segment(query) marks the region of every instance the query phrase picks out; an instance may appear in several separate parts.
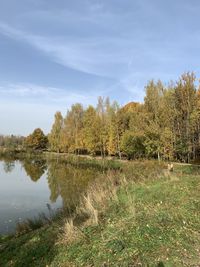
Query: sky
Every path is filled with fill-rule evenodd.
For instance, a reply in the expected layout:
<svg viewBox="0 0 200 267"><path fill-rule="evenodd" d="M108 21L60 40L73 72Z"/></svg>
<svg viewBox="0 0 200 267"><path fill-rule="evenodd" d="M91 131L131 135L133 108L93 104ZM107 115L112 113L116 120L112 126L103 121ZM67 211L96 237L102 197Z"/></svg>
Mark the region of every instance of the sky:
<svg viewBox="0 0 200 267"><path fill-rule="evenodd" d="M43 129L45 133L49 132L54 119L55 112L59 110L64 115L73 103L82 103L85 107L90 104L96 105L98 96L109 96L111 100L117 100L121 106L130 101L143 101L145 86L150 79L160 79L166 84L171 80L177 80L182 73L188 71L194 71L198 77L199 73L200 45L200 0L194 0L87 0L0 0L0 134L7 134L26 135L32 132L35 128L39 127Z"/></svg>

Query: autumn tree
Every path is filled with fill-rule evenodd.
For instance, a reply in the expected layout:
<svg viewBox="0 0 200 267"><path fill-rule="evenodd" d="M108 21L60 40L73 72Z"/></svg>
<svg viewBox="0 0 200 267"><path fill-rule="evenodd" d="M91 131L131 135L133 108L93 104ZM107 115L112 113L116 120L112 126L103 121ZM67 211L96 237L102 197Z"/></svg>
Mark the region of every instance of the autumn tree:
<svg viewBox="0 0 200 267"><path fill-rule="evenodd" d="M107 148L108 137L107 116L107 109L108 109L110 105L108 97L104 102L104 98L100 97L99 96L96 111L97 111L98 121L99 134L100 144L100 148L101 156L104 157L106 156Z"/></svg>
<svg viewBox="0 0 200 267"><path fill-rule="evenodd" d="M97 115L97 113L94 107L90 106L89 106L84 113L83 122L84 127L83 130L83 135L85 148L90 152L88 153L95 154L98 150L99 152L101 144L100 142L99 127L100 123L99 118Z"/></svg>
<svg viewBox="0 0 200 267"><path fill-rule="evenodd" d="M117 118L117 114L119 110L119 106L117 102L115 100L111 105L107 106L107 127L108 136L107 145L107 150L109 155L114 155L118 154L120 158L121 155L120 146L120 144L119 131Z"/></svg>
<svg viewBox="0 0 200 267"><path fill-rule="evenodd" d="M79 103L72 105L71 109L69 110L68 111L66 116L64 120L63 132L62 137L62 141L63 145L67 148L68 152L74 152L79 154L79 149L80 151L83 147L82 128L83 130L83 117L84 111L83 106Z"/></svg>
<svg viewBox="0 0 200 267"><path fill-rule="evenodd" d="M25 138L25 146L28 148L35 150L45 150L47 148L48 140L44 133L43 132L40 128L38 128L34 130L32 134L31 134Z"/></svg>
<svg viewBox="0 0 200 267"><path fill-rule="evenodd" d="M50 148L51 150L59 153L61 150L62 146L61 142L63 126L63 118L61 112L56 112L55 117L54 123L52 127L51 131L48 137Z"/></svg>
<svg viewBox="0 0 200 267"><path fill-rule="evenodd" d="M197 92L195 84L196 76L192 73L184 73L181 77L177 83L175 90L175 110L176 108L175 127L176 145L175 149L177 154L182 158L179 159L189 162L192 156L194 148L194 135L195 137L194 128L195 124L198 120L198 115L197 118L195 113L197 109Z"/></svg>

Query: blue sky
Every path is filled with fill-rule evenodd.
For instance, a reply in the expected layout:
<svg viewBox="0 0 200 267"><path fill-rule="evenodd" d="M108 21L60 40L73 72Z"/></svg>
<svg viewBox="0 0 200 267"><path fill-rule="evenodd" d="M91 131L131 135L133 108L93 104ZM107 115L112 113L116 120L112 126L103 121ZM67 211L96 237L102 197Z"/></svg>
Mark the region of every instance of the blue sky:
<svg viewBox="0 0 200 267"><path fill-rule="evenodd" d="M72 103L81 102L85 107L89 104L95 104L98 96L109 96L112 100L116 100L122 105L130 101L143 101L144 87L148 80L161 78L165 83L177 79L184 71L194 71L198 77L200 52L200 0L171 0L165 1L155 0L40 0L0 0L0 133L7 134L19 134L26 135L39 126L47 133L50 129L54 114L59 109L64 115Z"/></svg>

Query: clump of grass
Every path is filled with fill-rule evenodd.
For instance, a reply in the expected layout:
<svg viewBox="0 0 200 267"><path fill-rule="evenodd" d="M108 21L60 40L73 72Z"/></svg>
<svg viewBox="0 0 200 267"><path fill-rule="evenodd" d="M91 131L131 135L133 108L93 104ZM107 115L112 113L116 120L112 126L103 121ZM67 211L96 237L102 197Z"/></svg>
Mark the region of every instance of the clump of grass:
<svg viewBox="0 0 200 267"><path fill-rule="evenodd" d="M74 225L74 221L73 218L68 218L70 219L66 219L64 222L61 233L59 235L59 239L61 243L65 244L69 244L75 241L79 238L80 238L81 231Z"/></svg>
<svg viewBox="0 0 200 267"><path fill-rule="evenodd" d="M81 210L83 213L88 215L88 219L89 217L91 222L93 224L98 224L98 211L94 206L95 202L94 201L93 194L88 193L86 197L85 195L83 198Z"/></svg>
<svg viewBox="0 0 200 267"><path fill-rule="evenodd" d="M130 217L135 217L136 212L135 209L135 197L133 193L131 192L130 192L129 188L126 187L124 190L125 190L125 193L127 197L126 201L126 205L125 205L127 212L132 216Z"/></svg>
<svg viewBox="0 0 200 267"><path fill-rule="evenodd" d="M109 202L118 200L117 195L117 191L119 184L123 182L121 181L120 180L120 176L116 177L116 173L112 171L111 171L101 177L100 177L88 188L87 193L83 196L79 206L78 206L76 210L78 217L80 214L84 214L88 219L87 218L87 223L93 224L95 225L99 224L99 219L105 211L107 208ZM106 180L105 178L106 175Z"/></svg>
<svg viewBox="0 0 200 267"><path fill-rule="evenodd" d="M16 235L20 235L37 229L40 228L45 225L50 224L52 220L43 213L42 213L38 215L40 216L31 219L29 218L22 222L18 222L16 226Z"/></svg>

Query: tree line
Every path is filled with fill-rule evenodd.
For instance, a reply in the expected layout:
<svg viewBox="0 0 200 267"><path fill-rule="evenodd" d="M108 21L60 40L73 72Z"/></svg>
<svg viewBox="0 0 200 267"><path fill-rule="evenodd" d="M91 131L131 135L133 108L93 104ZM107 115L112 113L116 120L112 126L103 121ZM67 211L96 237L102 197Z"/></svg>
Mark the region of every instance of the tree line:
<svg viewBox="0 0 200 267"><path fill-rule="evenodd" d="M9 135L0 135L0 149L1 147L3 148L14 149L18 149L18 148L20 149L23 145L24 141L24 137L23 136Z"/></svg>
<svg viewBox="0 0 200 267"><path fill-rule="evenodd" d="M200 91L198 83L194 73L184 73L177 81L165 86L160 80L156 82L152 80L147 83L145 90L146 91L143 103L131 102L121 108L116 101L110 102L109 98L105 98L99 97L96 107L91 105L85 108L79 103L73 104L64 118L59 110L55 115L55 119L51 131L48 135L48 139L42 140L46 145L48 144L49 150L60 153L64 152L68 153L83 154L100 155L104 157L108 155L121 157L126 155L129 159L140 158L153 158L173 160L177 160L187 162L200 158ZM30 137L26 138L26 142Z"/></svg>

